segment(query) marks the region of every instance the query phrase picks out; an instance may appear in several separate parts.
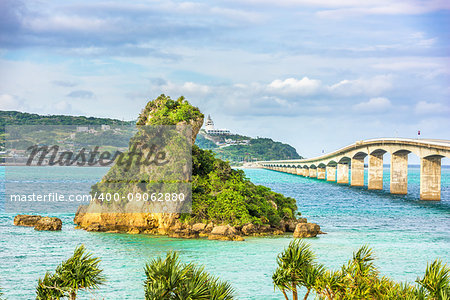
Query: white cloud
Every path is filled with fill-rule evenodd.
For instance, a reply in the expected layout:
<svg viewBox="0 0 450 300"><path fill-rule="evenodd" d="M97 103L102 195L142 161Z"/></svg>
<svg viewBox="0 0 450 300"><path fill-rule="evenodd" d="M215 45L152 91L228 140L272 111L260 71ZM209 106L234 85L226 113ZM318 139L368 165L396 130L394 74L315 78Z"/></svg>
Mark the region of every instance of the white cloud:
<svg viewBox="0 0 450 300"><path fill-rule="evenodd" d="M289 78L282 80L278 79L271 82L267 87L268 91L277 93L285 95L297 95L302 96L311 95L318 91L322 83L318 80L310 79L308 77L304 77L300 80L293 78Z"/></svg>
<svg viewBox="0 0 450 300"><path fill-rule="evenodd" d="M212 88L206 85L196 83L192 82L185 82L181 84L174 83L169 81L155 88L160 90L164 93L168 95L172 95L173 97L177 97L183 95L189 97L204 97L212 91Z"/></svg>
<svg viewBox="0 0 450 300"><path fill-rule="evenodd" d="M51 32L56 30L57 31L67 30L72 31L103 31L111 29L111 25L107 21L96 18L89 18L77 16L55 15L56 16L46 17L30 18L24 22L26 27L33 31L42 32L50 31Z"/></svg>
<svg viewBox="0 0 450 300"><path fill-rule="evenodd" d="M381 75L370 78L363 78L352 80L343 80L329 87L330 93L334 95L347 97L350 96L361 95L376 96L381 94L387 91L392 88L392 76L388 75Z"/></svg>
<svg viewBox="0 0 450 300"><path fill-rule="evenodd" d="M280 0L276 1L266 0L247 0L245 1L259 5L264 4L270 5L308 7L320 9L318 13L320 16L329 17L341 17L355 15L411 15L427 13L435 11L450 9L450 3L445 0L433 0L429 1L415 0L338 0Z"/></svg>
<svg viewBox="0 0 450 300"><path fill-rule="evenodd" d="M450 112L450 108L445 106L441 103L433 102L421 101L416 104L415 109L415 113L420 115L435 114L449 113Z"/></svg>
<svg viewBox="0 0 450 300"><path fill-rule="evenodd" d="M372 98L367 102L362 102L355 105L353 107L354 110L359 112L368 113L373 113L384 112L392 106L392 105L389 99L382 97L378 97L376 98Z"/></svg>
<svg viewBox="0 0 450 300"><path fill-rule="evenodd" d="M406 1L386 0L384 1L358 1L358 3L354 3L348 2L340 6L330 7L332 9L323 10L318 12L318 15L322 17L338 17L338 18L350 16L373 15L416 15L428 13L435 11L450 9L450 4L446 1L424 1L414 0Z"/></svg>
<svg viewBox="0 0 450 300"><path fill-rule="evenodd" d="M24 106L23 101L19 100L18 98L8 94L0 94L0 110L19 110L19 111L24 109Z"/></svg>

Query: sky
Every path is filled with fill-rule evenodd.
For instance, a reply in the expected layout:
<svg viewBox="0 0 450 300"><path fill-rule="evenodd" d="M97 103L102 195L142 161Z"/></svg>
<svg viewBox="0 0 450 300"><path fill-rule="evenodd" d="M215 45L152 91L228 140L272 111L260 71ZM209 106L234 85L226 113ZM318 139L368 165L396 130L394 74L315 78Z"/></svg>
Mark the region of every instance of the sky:
<svg viewBox="0 0 450 300"><path fill-rule="evenodd" d="M218 128L226 128L243 135L267 137L293 145L302 156L311 157L340 148L359 140L381 137L401 137L416 138L419 129L423 138L450 139L450 2L446 0L312 0L144 1L40 0L34 1L0 0L0 110L14 110L44 114L82 115L134 120L148 101L163 93L175 99L182 95L206 114L210 114Z"/></svg>

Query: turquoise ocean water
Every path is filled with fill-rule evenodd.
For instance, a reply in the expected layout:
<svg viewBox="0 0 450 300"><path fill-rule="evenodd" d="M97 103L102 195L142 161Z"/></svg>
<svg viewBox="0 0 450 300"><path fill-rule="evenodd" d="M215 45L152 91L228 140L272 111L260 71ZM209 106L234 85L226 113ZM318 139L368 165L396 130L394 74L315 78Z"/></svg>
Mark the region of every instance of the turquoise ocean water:
<svg viewBox="0 0 450 300"><path fill-rule="evenodd" d="M292 235L263 238L248 238L243 242L232 242L201 240L186 240L151 236L87 232L73 229L73 214L50 214L60 217L64 223L62 232L36 232L32 228L16 227L12 225L15 214L0 212L0 284L8 299L33 299L37 279L55 268L60 262L70 256L77 244L84 243L89 250L102 258L102 266L108 279L107 284L94 294L83 293L79 299L143 299L144 264L152 258L171 250L178 250L183 261L204 264L208 271L230 281L235 288L239 299L282 299L281 294L273 289L271 275L275 268L276 255L292 240ZM381 273L399 280L414 281L417 275L422 275L427 262L439 257L450 263L450 168L442 168L442 202L419 201L419 169L409 167L409 193L406 197L389 195L389 169L385 169L385 191L368 191L364 188L355 188L273 171L256 169L245 170L248 177L255 183L265 185L280 193L296 198L300 211L309 221L318 223L327 234L313 239L309 239L321 262L332 268L338 268L350 258L353 250L364 244L368 244L374 248ZM55 168L41 168L28 168L26 179L38 181L50 177L60 182L80 181L96 183L107 170L102 168L58 168L57 175L51 175ZM4 181L4 168L0 168L0 180ZM4 194L0 200L4 202Z"/></svg>

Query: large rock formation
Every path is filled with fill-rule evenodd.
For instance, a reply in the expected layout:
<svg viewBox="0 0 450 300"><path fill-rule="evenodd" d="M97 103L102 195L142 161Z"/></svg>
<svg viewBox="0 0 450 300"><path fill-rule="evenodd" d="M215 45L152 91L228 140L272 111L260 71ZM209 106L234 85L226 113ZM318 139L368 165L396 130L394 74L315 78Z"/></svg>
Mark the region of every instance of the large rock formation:
<svg viewBox="0 0 450 300"><path fill-rule="evenodd" d="M62 229L62 222L59 218L53 217L42 217L36 224L34 227L35 230L42 231L58 231Z"/></svg>
<svg viewBox="0 0 450 300"><path fill-rule="evenodd" d="M321 233L319 225L314 223L298 223L295 230L293 234L294 238L306 238L315 237L320 233Z"/></svg>
<svg viewBox="0 0 450 300"><path fill-rule="evenodd" d="M43 217L39 215L16 215L14 219L13 224L17 226L34 227L38 221Z"/></svg>
<svg viewBox="0 0 450 300"><path fill-rule="evenodd" d="M256 186L247 180L243 172L234 170L225 162L217 159L209 152L194 147L192 149L192 156L183 166L183 157L173 166L179 169L163 169L150 166L133 166L126 173L117 164L113 166L100 182L93 186L92 190L98 193L107 191L113 193L117 191L133 193L147 187L147 182L169 181L192 182L193 205L192 214L188 215L179 210L175 213L155 212L144 205L136 206L126 203L122 206L94 201L88 206L80 206L73 220L77 227L88 231L119 232L135 234L153 234L166 235L176 238L190 238L207 237L211 239L230 240L243 240L242 236L253 236L293 232L298 221L294 216L296 209L295 199L285 197L261 186ZM195 138L203 123L203 116L198 109L190 105L182 98L176 101L162 95L155 100L148 103L138 119L138 125L176 125L176 130L183 130L187 124L192 128L191 145L195 143ZM141 147L145 155L145 151L140 142L136 142L136 137L152 140L155 136L146 132L140 131L130 142L130 152L134 144ZM171 147L177 147L169 140L156 136L160 142ZM192 164L193 179L189 169L185 166ZM231 212L230 216L223 216L224 211ZM181 171L181 177L174 176ZM120 180L126 182L121 185Z"/></svg>
<svg viewBox="0 0 450 300"><path fill-rule="evenodd" d="M43 217L39 215L16 215L14 219L14 225L19 226L34 227L35 230L42 231L58 231L62 229L62 222L59 218L53 217Z"/></svg>
<svg viewBox="0 0 450 300"><path fill-rule="evenodd" d="M77 227L90 231L125 232L129 233L168 234L174 234L180 216L180 213L163 213L148 206L159 204L151 201L138 203L127 203L121 206L115 203L108 205L96 201L87 206L80 206L73 220ZM129 154L133 151L133 147L137 148L143 153L143 157L147 157L152 150L145 147L142 142L156 140L159 146L172 147L172 155L177 155L177 149L173 150L177 146L172 143L173 132L177 132L181 135L186 128L190 127L192 131L188 138L191 144L195 143L195 138L203 123L203 116L198 109L191 106L191 112L182 112L186 115L184 120L177 122L172 120L176 115L162 115L157 113L167 110L169 106L174 107L186 107L186 101L182 98L175 101L161 94L155 101L150 101L140 115L138 122L138 132L130 142ZM107 192L115 193L119 189L127 193L144 193L142 183L163 181L190 182L190 171L187 167L192 161L187 161L167 166L149 165L131 165L130 169L125 171L123 166L114 165L101 181L92 187L98 193ZM165 132L157 127L161 125L177 125L169 132ZM144 125L155 125L149 129ZM189 156L181 159L191 159Z"/></svg>

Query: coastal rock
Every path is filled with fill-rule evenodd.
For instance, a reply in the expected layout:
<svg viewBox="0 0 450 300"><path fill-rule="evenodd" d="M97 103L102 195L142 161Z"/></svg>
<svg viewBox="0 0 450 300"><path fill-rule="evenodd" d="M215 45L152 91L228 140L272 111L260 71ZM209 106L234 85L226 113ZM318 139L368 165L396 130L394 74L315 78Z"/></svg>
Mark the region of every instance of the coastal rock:
<svg viewBox="0 0 450 300"><path fill-rule="evenodd" d="M318 224L312 223L298 223L295 230L293 234L294 238L303 238L316 237L320 232L320 227Z"/></svg>
<svg viewBox="0 0 450 300"><path fill-rule="evenodd" d="M271 233L273 230L270 225L266 224L268 225L263 225L259 226L258 231L258 232L263 234L266 233Z"/></svg>
<svg viewBox="0 0 450 300"><path fill-rule="evenodd" d="M79 224L82 220L88 209L88 206L86 205L80 205L77 210L75 214L74 221L75 224Z"/></svg>
<svg viewBox="0 0 450 300"><path fill-rule="evenodd" d="M223 240L238 241L242 241L244 240L241 236L237 234L237 229L229 225L222 225L220 226L215 226L211 232L208 237L208 239L215 240Z"/></svg>
<svg viewBox="0 0 450 300"><path fill-rule="evenodd" d="M167 236L174 238L184 238L186 239L199 238L199 234L198 231L195 231L189 228L185 228L187 229L180 229L172 232Z"/></svg>
<svg viewBox="0 0 450 300"><path fill-rule="evenodd" d="M237 232L235 228L229 225L224 225L220 226L215 226L211 232L212 235L235 235Z"/></svg>
<svg viewBox="0 0 450 300"><path fill-rule="evenodd" d="M59 218L53 217L43 217L35 224L34 229L40 231L46 230L47 231L57 231L61 230L62 226L62 222Z"/></svg>
<svg viewBox="0 0 450 300"><path fill-rule="evenodd" d="M208 223L203 232L206 233L211 233L212 229L213 231L214 225L211 221L210 223Z"/></svg>
<svg viewBox="0 0 450 300"><path fill-rule="evenodd" d="M244 235L251 235L257 232L257 228L254 224L250 223L245 225L244 225L241 230Z"/></svg>
<svg viewBox="0 0 450 300"><path fill-rule="evenodd" d="M236 236L233 236L232 240L235 241L245 241L245 240L242 236L238 235L234 235Z"/></svg>
<svg viewBox="0 0 450 300"><path fill-rule="evenodd" d="M292 220L282 220L280 223L280 225L281 229L287 232L294 232L297 226L297 224L302 223L307 223L307 219L305 218L298 218L300 219Z"/></svg>
<svg viewBox="0 0 450 300"><path fill-rule="evenodd" d="M85 228L86 231L93 232L97 232L102 231L101 228L100 224L91 224L86 227ZM111 230L105 230L106 232L109 231L113 231Z"/></svg>
<svg viewBox="0 0 450 300"><path fill-rule="evenodd" d="M204 231L207 226L206 224L202 223L197 223L193 225L192 226L192 230L196 232L199 232Z"/></svg>
<svg viewBox="0 0 450 300"><path fill-rule="evenodd" d="M141 231L137 228L132 228L126 233L131 234L139 234L140 232Z"/></svg>
<svg viewBox="0 0 450 300"><path fill-rule="evenodd" d="M38 221L43 217L39 215L16 215L13 222L14 225L19 226L34 227Z"/></svg>

